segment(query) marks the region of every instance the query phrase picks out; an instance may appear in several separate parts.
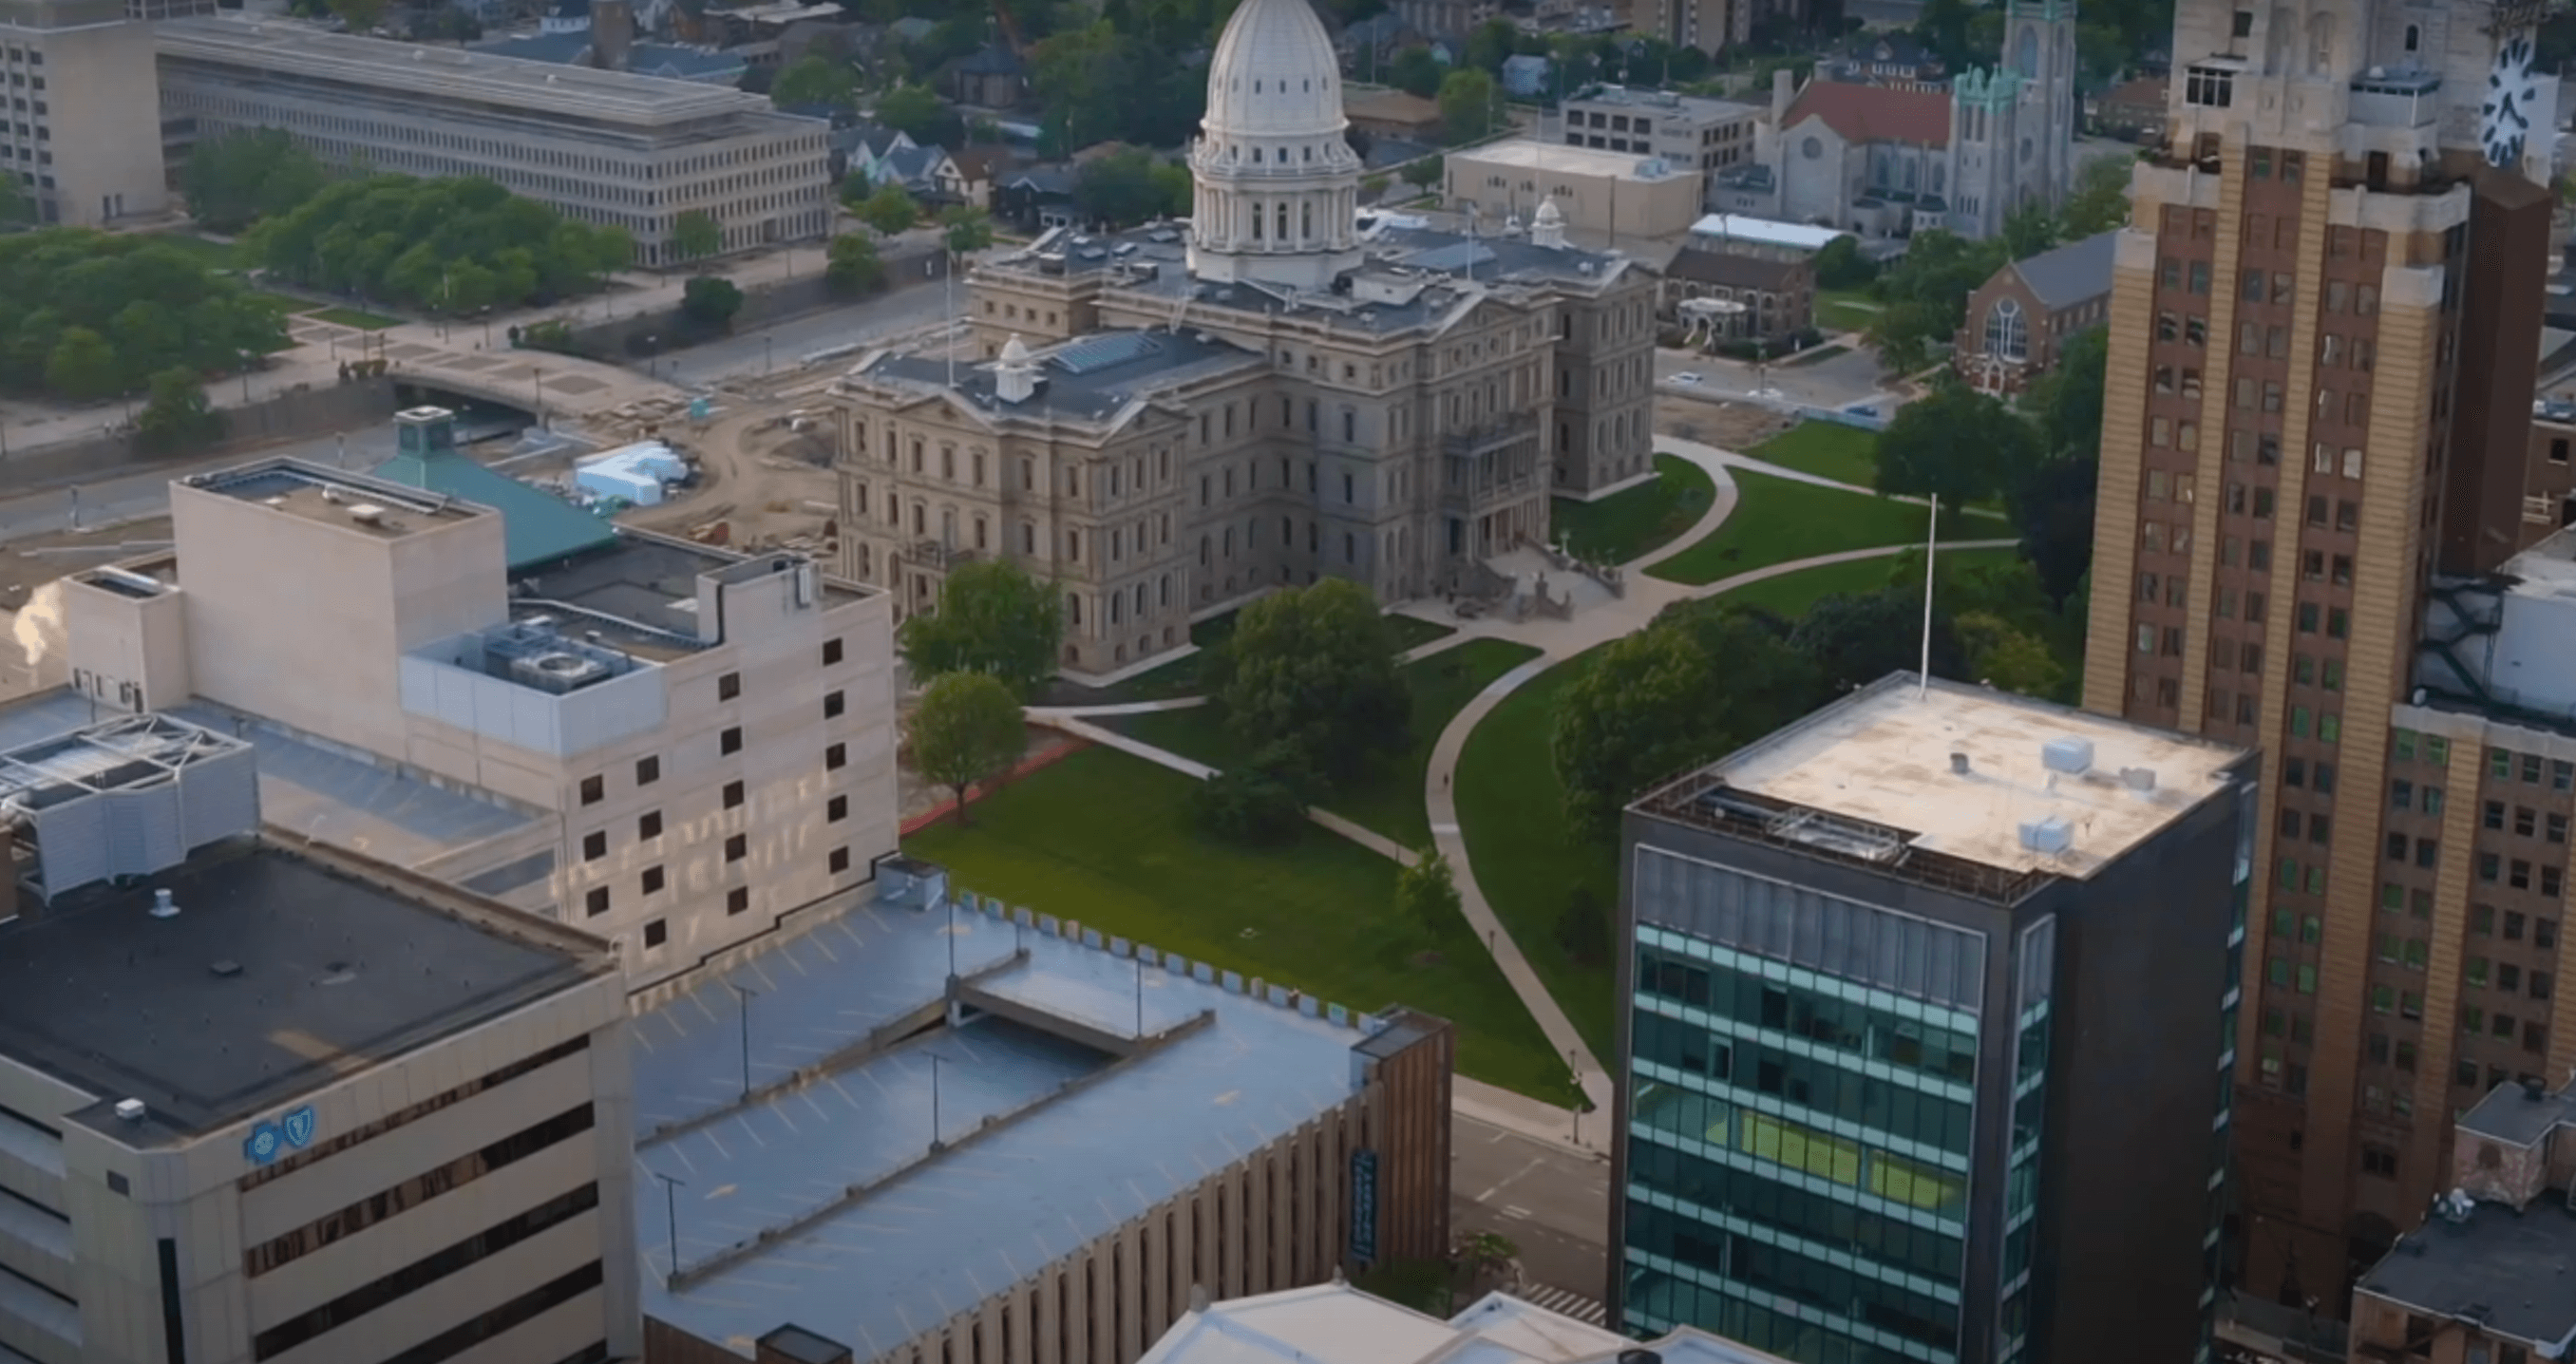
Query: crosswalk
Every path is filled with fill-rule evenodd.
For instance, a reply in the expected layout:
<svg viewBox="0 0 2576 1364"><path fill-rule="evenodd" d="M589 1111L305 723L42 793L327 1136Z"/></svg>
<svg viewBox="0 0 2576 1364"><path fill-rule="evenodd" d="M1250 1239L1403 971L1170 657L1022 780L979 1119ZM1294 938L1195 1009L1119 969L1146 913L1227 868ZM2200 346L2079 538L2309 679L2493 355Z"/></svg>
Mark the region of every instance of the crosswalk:
<svg viewBox="0 0 2576 1364"><path fill-rule="evenodd" d="M1534 1305L1597 1326L1606 1326L1606 1310L1601 1303L1571 1290L1541 1285L1531 1285L1515 1295Z"/></svg>

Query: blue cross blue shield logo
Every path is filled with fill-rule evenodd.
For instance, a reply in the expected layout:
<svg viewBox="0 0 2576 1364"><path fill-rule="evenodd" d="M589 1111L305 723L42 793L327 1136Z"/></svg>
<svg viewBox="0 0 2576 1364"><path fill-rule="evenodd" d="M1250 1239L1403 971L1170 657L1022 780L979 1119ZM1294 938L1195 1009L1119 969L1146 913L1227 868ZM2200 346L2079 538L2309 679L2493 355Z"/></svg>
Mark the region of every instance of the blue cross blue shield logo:
<svg viewBox="0 0 2576 1364"><path fill-rule="evenodd" d="M264 1165L274 1162L279 1152L282 1136L276 1124L263 1122L255 1126L245 1141L245 1156L255 1164Z"/></svg>
<svg viewBox="0 0 2576 1364"><path fill-rule="evenodd" d="M299 1149L307 1147L315 1135L318 1122L316 1112L311 1105L296 1108L284 1115L281 1124L284 1140L289 1146Z"/></svg>

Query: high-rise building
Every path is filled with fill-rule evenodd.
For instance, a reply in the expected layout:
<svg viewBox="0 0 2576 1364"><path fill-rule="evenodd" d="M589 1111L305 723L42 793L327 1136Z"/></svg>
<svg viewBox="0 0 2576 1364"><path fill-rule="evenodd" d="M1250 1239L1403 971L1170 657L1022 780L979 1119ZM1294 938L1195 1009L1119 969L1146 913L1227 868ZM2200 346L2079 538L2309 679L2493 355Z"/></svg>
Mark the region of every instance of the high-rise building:
<svg viewBox="0 0 2576 1364"><path fill-rule="evenodd" d="M612 939L639 988L776 928L786 916L864 884L896 844L891 642L885 596L828 579L810 560L780 551L750 556L619 528L539 490L489 472L454 449L448 413L417 408L398 416L402 452L378 477L274 458L172 484L173 548L66 579L59 594L73 689L112 709L161 711L256 739L273 757L261 779L277 822Z"/></svg>
<svg viewBox="0 0 2576 1364"><path fill-rule="evenodd" d="M11 107L0 125L0 173L13 178L38 223L94 226L161 212L167 200L158 104L148 95L154 75L154 34L145 17L158 11L148 0L130 8L125 0L11 0L0 4L0 74Z"/></svg>
<svg viewBox="0 0 2576 1364"><path fill-rule="evenodd" d="M2484 1092L2490 1073L2562 1073L2576 1058L2576 1024L2548 1004L2497 998L2496 951L2554 943L2565 848L2538 824L2539 807L2567 802L2566 719L2508 718L2506 697L2457 684L2466 717L2409 720L2424 681L2463 683L2423 651L2483 655L2493 623L2438 640L2425 631L2428 604L2495 569L2521 542L2557 81L2532 70L2535 5L2514 0L2286 7L2188 0L2177 9L2168 140L2134 171L2131 222L2117 241L2085 691L2087 707L2261 749L2264 765L2236 1113L2242 1296L2337 1316L2354 1273L2374 1262L2446 1177L2451 1114Z"/></svg>
<svg viewBox="0 0 2576 1364"><path fill-rule="evenodd" d="M366 858L261 835L253 743L153 714L86 719L44 698L0 710L0 1352L0 1358L49 1364L477 1361L589 1364L633 1357L640 1343L631 1175L627 1000L614 954L602 940Z"/></svg>
<svg viewBox="0 0 2576 1364"><path fill-rule="evenodd" d="M1627 1124L1613 1155L1613 1311L1633 1335L1696 1325L1806 1364L1976 1364L2094 1359L2205 1359L2216 1306L2217 1201L2223 1182L2236 960L2249 873L2252 757L2237 747L1972 687L1895 674L1632 805L1624 828L1621 1101Z"/></svg>

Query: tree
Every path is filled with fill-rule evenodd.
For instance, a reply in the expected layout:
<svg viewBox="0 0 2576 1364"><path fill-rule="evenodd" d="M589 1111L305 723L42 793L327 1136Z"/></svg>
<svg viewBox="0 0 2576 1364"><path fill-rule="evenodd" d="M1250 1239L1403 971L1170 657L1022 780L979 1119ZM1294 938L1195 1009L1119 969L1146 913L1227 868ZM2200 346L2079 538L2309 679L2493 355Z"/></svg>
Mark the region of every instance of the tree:
<svg viewBox="0 0 2576 1364"><path fill-rule="evenodd" d="M673 219L670 238L670 252L675 259L684 261L701 259L719 253L724 247L723 225L709 212L701 209L692 209L680 213Z"/></svg>
<svg viewBox="0 0 2576 1364"><path fill-rule="evenodd" d="M2059 349L2057 365L2023 392L2021 406L2038 424L2043 452L2052 457L2094 457L2098 451L2104 408L2104 389L2107 367L2107 328L2094 327L2070 337Z"/></svg>
<svg viewBox="0 0 2576 1364"><path fill-rule="evenodd" d="M1150 156L1140 150L1128 149L1095 159L1080 166L1072 194L1073 204L1085 218L1114 227L1126 227L1170 211L1168 188L1156 177L1158 168Z"/></svg>
<svg viewBox="0 0 2576 1364"><path fill-rule="evenodd" d="M2033 200L2013 210L2003 223L2003 239L2006 252L2011 260L2023 260L2046 251L2058 244L2058 220L2041 201Z"/></svg>
<svg viewBox="0 0 2576 1364"><path fill-rule="evenodd" d="M781 108L825 108L847 110L856 107L857 77L855 70L846 63L818 53L809 54L779 70L768 92L774 105Z"/></svg>
<svg viewBox="0 0 2576 1364"><path fill-rule="evenodd" d="M120 388L118 357L104 336L88 327L74 326L62 330L45 364L45 379L52 388L75 401L91 401L111 396Z"/></svg>
<svg viewBox="0 0 2576 1364"><path fill-rule="evenodd" d="M1490 75L1499 76L1504 62L1515 54L1518 32L1508 19L1496 18L1487 21L1470 34L1465 45L1464 64L1484 71Z"/></svg>
<svg viewBox="0 0 2576 1364"><path fill-rule="evenodd" d="M1717 690L1709 659L1687 635L1675 628L1650 628L1603 645L1593 666L1559 694L1551 754L1563 790L1568 824L1581 836L1598 841L1615 836L1620 811L1651 781L1705 755L1707 714Z"/></svg>
<svg viewBox="0 0 2576 1364"><path fill-rule="evenodd" d="M2025 476L2011 499L2010 510L2020 537L2019 552L2034 568L2042 588L2052 600L2062 604L2078 594L2091 566L2099 462L2088 454L2045 460Z"/></svg>
<svg viewBox="0 0 2576 1364"><path fill-rule="evenodd" d="M1615 950L1613 927L1607 907L1599 893L1587 884L1579 884L1573 889L1556 925L1558 947L1574 962L1581 965L1596 965L1608 960Z"/></svg>
<svg viewBox="0 0 2576 1364"><path fill-rule="evenodd" d="M1904 256L1882 271L1874 291L1885 304L1869 335L1888 367L1905 373L1921 367L1933 345L1952 340L1964 319L1965 300L2007 261L2002 241L1969 241L1941 228L1917 233Z"/></svg>
<svg viewBox="0 0 2576 1364"><path fill-rule="evenodd" d="M149 400L137 416L137 426L145 441L158 451L174 451L209 442L220 429L220 418L212 412L196 371L183 367L174 367L152 374L149 384Z"/></svg>
<svg viewBox="0 0 2576 1364"><path fill-rule="evenodd" d="M493 303L541 305L598 288L609 274L631 262L634 241L623 229L574 222L551 207L512 195L490 180L467 177L438 179L379 175L335 180L290 212L260 218L240 237L239 256L299 285L371 300L435 307L454 285L454 267L468 260L491 272L488 286Z"/></svg>
<svg viewBox="0 0 2576 1364"><path fill-rule="evenodd" d="M1954 513L1968 502L1992 498L2016 486L2041 455L2036 429L1997 400L1945 377L1926 397L1902 408L1879 440L1875 488L1884 495L1937 497Z"/></svg>
<svg viewBox="0 0 2576 1364"><path fill-rule="evenodd" d="M1433 155L1419 158L1404 165L1399 172L1400 178L1418 188L1427 189L1442 182L1445 171L1444 157Z"/></svg>
<svg viewBox="0 0 2576 1364"><path fill-rule="evenodd" d="M1218 772L1192 790L1192 809L1205 830L1221 840L1252 846L1274 846L1293 841L1305 823L1307 808L1305 793L1316 788L1314 777L1300 755L1276 745L1255 756L1250 762Z"/></svg>
<svg viewBox="0 0 2576 1364"><path fill-rule="evenodd" d="M379 24L387 7L387 0L327 0L329 10L343 21L350 33L361 34L372 32Z"/></svg>
<svg viewBox="0 0 2576 1364"><path fill-rule="evenodd" d="M1954 627L1973 679L2008 691L2045 699L2059 699L2067 678L2066 669L2053 657L2044 641L2027 632L2017 629L1990 612L1966 612L1954 617Z"/></svg>
<svg viewBox="0 0 2576 1364"><path fill-rule="evenodd" d="M742 291L729 280L720 276L700 275L691 277L685 284L681 308L682 313L689 321L711 329L727 329L745 302Z"/></svg>
<svg viewBox="0 0 2576 1364"><path fill-rule="evenodd" d="M872 292L882 287L886 277L885 267L877 252L874 242L865 236L847 234L833 238L828 246L825 276L828 288L834 293L846 297Z"/></svg>
<svg viewBox="0 0 2576 1364"><path fill-rule="evenodd" d="M1433 847L1419 850L1413 863L1398 870L1394 904L1399 918L1420 927L1428 936L1438 937L1460 921L1461 898L1446 858Z"/></svg>
<svg viewBox="0 0 2576 1364"><path fill-rule="evenodd" d="M1020 702L1002 680L983 673L953 672L935 677L924 691L906 726L914 769L925 779L954 791L960 826L971 824L967 807L969 788L1005 774L1016 764L1026 747L1025 719Z"/></svg>
<svg viewBox="0 0 2576 1364"><path fill-rule="evenodd" d="M282 130L262 129L232 133L200 143L192 149L181 173L180 185L193 218L204 227L221 232L238 232L256 219L290 212L320 191L328 179L319 162Z"/></svg>
<svg viewBox="0 0 2576 1364"><path fill-rule="evenodd" d="M1386 68L1386 79L1388 83L1408 93L1424 98L1434 97L1441 89L1447 68L1438 60L1427 46L1415 45L1398 52Z"/></svg>
<svg viewBox="0 0 2576 1364"><path fill-rule="evenodd" d="M953 261L989 247L994 239L990 215L980 209L957 205L946 210L940 216L942 245Z"/></svg>
<svg viewBox="0 0 2576 1364"><path fill-rule="evenodd" d="M1402 751L1409 743L1411 699L1395 663L1395 642L1369 590L1344 579L1327 579L1310 586L1278 592L1242 608L1233 636L1209 658L1201 676L1234 735L1250 749L1283 744L1298 753L1326 779L1339 780L1357 773L1375 753Z"/></svg>
<svg viewBox="0 0 2576 1364"><path fill-rule="evenodd" d="M2100 157L2085 161L2077 171L2075 183L2060 214L2060 236L2069 241L2081 240L2124 225L2130 216L2127 193L2135 163L2127 157Z"/></svg>
<svg viewBox="0 0 2576 1364"><path fill-rule="evenodd" d="M1923 635L1921 592L1888 589L1864 594L1831 594L1814 603L1792 632L1791 644L1816 668L1828 695L1840 694L1875 681L1893 672L1917 668ZM1961 674L1960 652L1946 616L1937 613L1933 621L1932 660L1934 673L1955 678Z"/></svg>
<svg viewBox="0 0 2576 1364"><path fill-rule="evenodd" d="M1878 274L1877 264L1861 251L1856 237L1847 234L1836 237L1819 250L1815 258L1816 279L1819 286L1832 289L1852 289L1868 285Z"/></svg>
<svg viewBox="0 0 2576 1364"><path fill-rule="evenodd" d="M1436 95L1446 135L1452 145L1485 136L1500 124L1499 99L1494 78L1474 66L1451 69L1441 82Z"/></svg>
<svg viewBox="0 0 2576 1364"><path fill-rule="evenodd" d="M1036 580L1012 561L987 558L952 568L941 588L936 612L914 613L901 628L900 647L907 666L916 677L951 672L974 672L998 677L1018 696L1029 696L1054 675L1062 645L1063 617L1061 600L1051 585Z"/></svg>
<svg viewBox="0 0 2576 1364"><path fill-rule="evenodd" d="M877 122L906 134L916 143L927 146L947 145L958 140L963 122L931 89L918 84L899 84L878 99L874 113Z"/></svg>
<svg viewBox="0 0 2576 1364"><path fill-rule="evenodd" d="M36 210L32 197L27 194L22 183L15 174L0 173L0 226L20 225L33 220Z"/></svg>
<svg viewBox="0 0 2576 1364"><path fill-rule="evenodd" d="M918 207L900 184L889 181L876 187L857 207L857 214L865 224L882 235L889 236L913 226L919 217Z"/></svg>

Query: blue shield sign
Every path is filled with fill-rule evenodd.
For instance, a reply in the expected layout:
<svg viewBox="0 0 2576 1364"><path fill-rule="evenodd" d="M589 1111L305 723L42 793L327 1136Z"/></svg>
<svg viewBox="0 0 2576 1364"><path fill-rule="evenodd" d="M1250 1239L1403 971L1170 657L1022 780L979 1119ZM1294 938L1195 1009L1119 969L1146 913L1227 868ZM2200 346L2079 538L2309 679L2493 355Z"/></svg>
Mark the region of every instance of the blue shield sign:
<svg viewBox="0 0 2576 1364"><path fill-rule="evenodd" d="M1350 1162L1351 1192L1349 1242L1349 1256L1364 1265L1373 1263L1377 1257L1377 1157L1373 1150L1363 1148L1352 1151Z"/></svg>
<svg viewBox="0 0 2576 1364"><path fill-rule="evenodd" d="M263 1122L255 1126L245 1141L245 1156L256 1165L265 1165L272 1163L278 1156L283 1136L275 1123Z"/></svg>
<svg viewBox="0 0 2576 1364"><path fill-rule="evenodd" d="M314 1137L319 1122L313 1106L305 1105L286 1113L281 1121L282 1134L286 1143L293 1148L301 1149L307 1147Z"/></svg>

